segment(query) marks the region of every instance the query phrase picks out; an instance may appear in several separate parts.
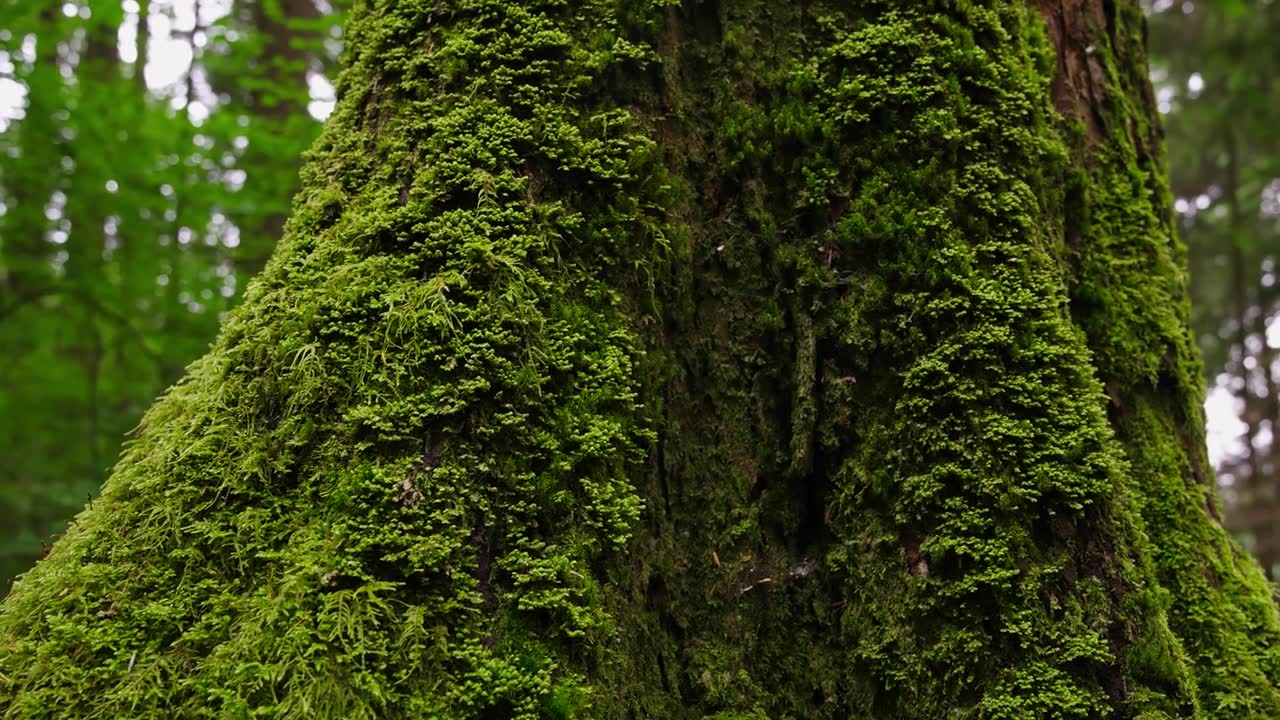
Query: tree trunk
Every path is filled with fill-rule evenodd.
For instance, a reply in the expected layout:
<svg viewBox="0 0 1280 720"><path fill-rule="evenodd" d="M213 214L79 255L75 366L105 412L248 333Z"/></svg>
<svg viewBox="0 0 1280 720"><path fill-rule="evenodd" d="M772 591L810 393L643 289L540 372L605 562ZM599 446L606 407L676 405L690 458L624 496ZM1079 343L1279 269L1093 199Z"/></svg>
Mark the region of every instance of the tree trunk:
<svg viewBox="0 0 1280 720"><path fill-rule="evenodd" d="M1280 621L1262 573L1222 532L1205 457L1200 367L1188 329L1182 247L1174 239L1136 1L924 2L365 0L353 10L339 103L304 173L305 189L277 252L209 354L151 410L103 493L42 563L20 580L0 611L0 688L10 717L607 718L1274 718L1280 715Z"/></svg>
<svg viewBox="0 0 1280 720"><path fill-rule="evenodd" d="M232 83L242 83L249 88L243 92L243 103L250 125L251 139L242 163L250 170L244 191L260 205L235 218L242 228L241 243L235 254L237 271L250 278L263 267L283 233L289 202L297 190L296 179L299 155L316 135L307 108L309 95L307 77L314 53L307 45L319 45L313 33L300 30L298 24L315 22L320 16L312 0L257 0L248 7L249 31L261 36L261 47L251 84L239 76L228 78Z"/></svg>

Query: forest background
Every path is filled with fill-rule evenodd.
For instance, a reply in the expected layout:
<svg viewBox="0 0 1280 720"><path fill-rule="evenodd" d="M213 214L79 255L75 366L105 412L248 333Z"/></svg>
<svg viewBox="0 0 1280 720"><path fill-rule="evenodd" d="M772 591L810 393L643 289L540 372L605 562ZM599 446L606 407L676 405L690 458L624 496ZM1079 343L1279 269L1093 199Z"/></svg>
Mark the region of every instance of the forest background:
<svg viewBox="0 0 1280 720"><path fill-rule="evenodd" d="M0 0L0 597L15 577L34 563L77 511L91 502L144 410L209 346L223 313L234 306L279 239L303 156L333 104L332 83L342 45L342 0ZM1164 123L1179 232L1189 251L1194 325L1208 379L1209 442L1228 525L1273 579L1280 575L1280 271L1280 47L1280 3L1257 0L1151 0L1145 4L1150 26L1151 73Z"/></svg>

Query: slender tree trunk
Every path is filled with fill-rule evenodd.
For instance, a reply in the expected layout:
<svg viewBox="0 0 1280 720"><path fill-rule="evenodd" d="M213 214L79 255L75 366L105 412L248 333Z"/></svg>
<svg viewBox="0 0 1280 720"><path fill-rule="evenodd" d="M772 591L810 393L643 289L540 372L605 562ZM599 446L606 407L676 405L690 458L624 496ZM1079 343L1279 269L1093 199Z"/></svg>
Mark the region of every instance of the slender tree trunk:
<svg viewBox="0 0 1280 720"><path fill-rule="evenodd" d="M0 178L11 204L0 217L0 321L5 320L27 305L41 300L54 293L53 248L46 235L47 226L46 207L60 185L65 143L59 135L59 125L53 121L44 123L22 123L10 148L23 158L23 162L9 162L4 165L4 176ZM55 100L62 88L57 47L67 30L60 27L59 2L48 1L39 13L42 40L37 43L35 61L23 79L28 86L26 113L52 116L57 105Z"/></svg>
<svg viewBox="0 0 1280 720"><path fill-rule="evenodd" d="M100 173L72 174L68 184L65 214L70 226L66 243L67 259L64 265L64 282L70 311L74 316L72 339L62 350L81 366L83 374L83 401L77 414L84 419L83 438L76 444L85 449L83 472L96 485L110 465L104 458L103 446L116 440L104 434L101 386L105 356L100 309L110 293L112 283L104 271L106 240L105 222L110 212L110 196L102 185ZM119 78L120 66L117 45L117 28L114 24L100 23L89 26L75 71L78 89L108 86ZM92 137L91 128L79 127L80 148L109 147L114 138ZM96 160L83 151L76 162L91 162Z"/></svg>
<svg viewBox="0 0 1280 720"><path fill-rule="evenodd" d="M314 134L303 129L311 123L308 113L308 73L313 62L316 38L311 25L321 16L312 0L253 0L248 4L252 32L261 34L262 50L250 89L246 94L243 106L251 120L253 135L243 162L250 170L244 191L266 206L239 220L244 230L235 257L237 270L249 277L260 271L283 234L289 202L298 189L295 182L299 150ZM286 188L279 187L283 178L291 181Z"/></svg>
<svg viewBox="0 0 1280 720"><path fill-rule="evenodd" d="M1265 323L1265 317L1249 291L1256 286L1257 267L1247 253L1243 214L1240 207L1238 153L1231 127L1223 130L1227 157L1226 180L1224 184L1230 236L1231 300L1235 337L1232 365L1240 384L1236 392L1242 412L1245 428L1242 438L1244 450L1241 466L1246 472L1240 480L1241 491L1244 496L1242 527L1252 541L1252 550L1264 571L1270 575L1276 562L1278 548L1273 545L1269 532L1275 504L1263 467L1265 448L1261 447L1260 433L1263 416L1259 408L1266 400L1255 390L1249 365L1251 359L1257 360L1249 342L1259 322Z"/></svg>
<svg viewBox="0 0 1280 720"><path fill-rule="evenodd" d="M13 717L217 715L334 718L1276 718L1279 621L1263 574L1222 532L1205 458L1200 369L1188 329L1182 247L1174 240L1137 2L804 2L566 3L550 0L366 0L353 10L339 104L304 173L305 190L281 245L210 353L154 409L103 494L0 608L0 686Z"/></svg>
<svg viewBox="0 0 1280 720"><path fill-rule="evenodd" d="M149 24L151 0L137 0L137 30L135 38L135 48L134 79L140 96L145 97L149 92L146 81L145 70L149 61L149 47L150 31Z"/></svg>

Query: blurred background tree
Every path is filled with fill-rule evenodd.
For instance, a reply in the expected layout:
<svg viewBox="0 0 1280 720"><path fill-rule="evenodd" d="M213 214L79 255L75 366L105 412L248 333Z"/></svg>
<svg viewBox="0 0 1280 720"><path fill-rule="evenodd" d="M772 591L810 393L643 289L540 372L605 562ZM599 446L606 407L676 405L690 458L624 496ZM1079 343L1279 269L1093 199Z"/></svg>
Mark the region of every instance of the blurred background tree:
<svg viewBox="0 0 1280 720"><path fill-rule="evenodd" d="M1211 441L1227 523L1274 580L1280 570L1280 443L1273 441L1280 409L1276 364L1280 338L1277 258L1280 254L1280 86L1279 4L1260 0L1151 0L1148 4L1153 78L1165 124L1172 187L1181 235L1188 247L1193 299L1193 323L1204 359L1210 390L1208 405Z"/></svg>
<svg viewBox="0 0 1280 720"><path fill-rule="evenodd" d="M72 514L92 498L117 456L121 441L151 402L211 341L221 313L237 301L247 281L269 256L286 217L301 158L332 101L329 81L341 46L341 2L315 0L0 0L0 521L0 595L13 575L27 569ZM1280 254L1280 67L1280 3L1257 0L1147 0L1153 75L1166 125L1172 186L1191 269L1194 317L1210 385L1210 435L1228 524L1275 578L1280 569L1280 443L1272 441L1280 408L1277 368Z"/></svg>
<svg viewBox="0 0 1280 720"><path fill-rule="evenodd" d="M74 512L91 500L116 458L122 440L154 398L205 350L216 331L221 313L237 301L247 281L263 265L281 231L303 155L328 110L331 72L340 46L340 8L321 0L0 0L0 520L0 595L13 576L29 567Z"/></svg>

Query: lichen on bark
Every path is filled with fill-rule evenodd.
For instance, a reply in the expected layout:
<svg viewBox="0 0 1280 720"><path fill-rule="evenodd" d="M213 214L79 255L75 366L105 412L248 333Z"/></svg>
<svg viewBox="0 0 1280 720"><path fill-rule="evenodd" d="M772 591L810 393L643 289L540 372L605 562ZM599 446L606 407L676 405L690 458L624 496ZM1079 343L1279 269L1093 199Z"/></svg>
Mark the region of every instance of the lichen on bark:
<svg viewBox="0 0 1280 720"><path fill-rule="evenodd" d="M1269 718L1278 715L1277 615L1265 582L1217 524L1204 457L1198 362L1187 335L1182 251L1171 231L1155 115L1144 75L1139 11L1134 2L833 2L601 0L363 0L353 9L338 108L313 152L284 242L206 357L150 411L103 493L0 607L0 706L7 717L626 718Z"/></svg>

